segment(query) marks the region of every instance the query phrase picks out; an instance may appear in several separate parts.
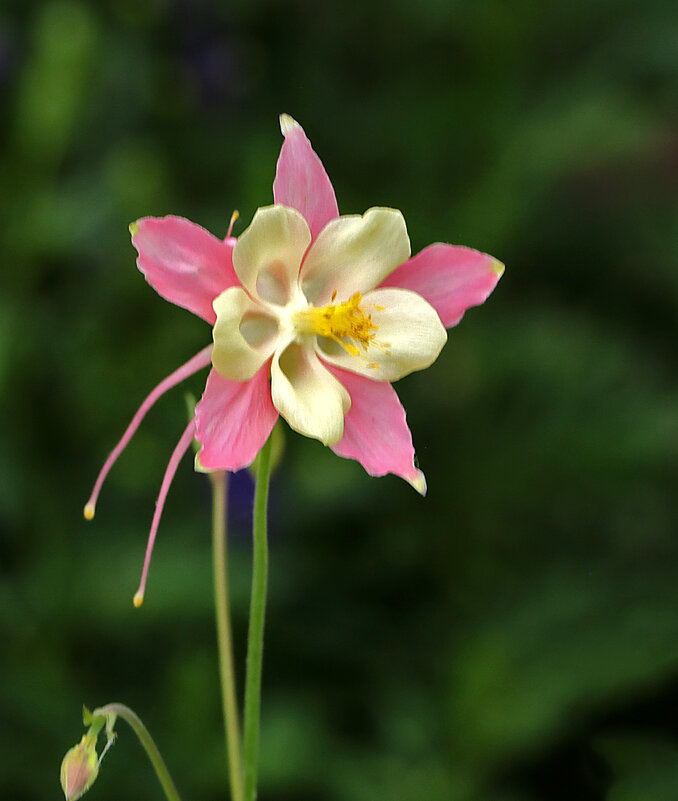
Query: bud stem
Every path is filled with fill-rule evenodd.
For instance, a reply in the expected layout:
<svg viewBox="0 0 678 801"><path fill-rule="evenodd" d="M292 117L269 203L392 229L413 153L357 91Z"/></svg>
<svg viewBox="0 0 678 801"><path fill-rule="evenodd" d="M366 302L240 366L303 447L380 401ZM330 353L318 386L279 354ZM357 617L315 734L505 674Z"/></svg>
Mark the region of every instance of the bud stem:
<svg viewBox="0 0 678 801"><path fill-rule="evenodd" d="M95 717L100 715L107 716L116 716L122 719L133 729L151 762L168 801L181 801L180 797L162 757L150 734L138 716L128 707L119 703L112 703L96 709L91 713Z"/></svg>
<svg viewBox="0 0 678 801"><path fill-rule="evenodd" d="M240 747L240 735L235 686L235 677L228 595L226 525L227 513L227 488L228 474L221 471L209 473L213 495L212 512L214 588L220 676L221 681L222 701L231 794L232 801L243 801L242 773Z"/></svg>

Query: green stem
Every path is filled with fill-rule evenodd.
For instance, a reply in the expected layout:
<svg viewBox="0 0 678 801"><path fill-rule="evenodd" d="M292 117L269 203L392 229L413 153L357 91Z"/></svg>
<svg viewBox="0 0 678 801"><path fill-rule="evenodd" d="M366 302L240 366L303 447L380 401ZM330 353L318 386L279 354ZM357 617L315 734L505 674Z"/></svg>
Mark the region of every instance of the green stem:
<svg viewBox="0 0 678 801"><path fill-rule="evenodd" d="M227 513L227 474L220 471L210 474L213 495L212 516L214 589L220 676L224 724L227 748L227 757L232 801L243 801L242 771L240 749L240 737L235 686L235 677L228 595L226 525Z"/></svg>
<svg viewBox="0 0 678 801"><path fill-rule="evenodd" d="M253 519L253 572L248 641L246 688L245 695L244 740L244 801L255 801L256 796L259 735L262 662L268 562L267 523L268 492L271 463L271 448L272 438L271 436L259 453Z"/></svg>
<svg viewBox="0 0 678 801"><path fill-rule="evenodd" d="M151 762L168 801L181 801L179 794L172 780L166 765L150 734L138 716L128 707L119 703L110 703L93 711L93 716L102 715L114 715L124 720L133 729Z"/></svg>

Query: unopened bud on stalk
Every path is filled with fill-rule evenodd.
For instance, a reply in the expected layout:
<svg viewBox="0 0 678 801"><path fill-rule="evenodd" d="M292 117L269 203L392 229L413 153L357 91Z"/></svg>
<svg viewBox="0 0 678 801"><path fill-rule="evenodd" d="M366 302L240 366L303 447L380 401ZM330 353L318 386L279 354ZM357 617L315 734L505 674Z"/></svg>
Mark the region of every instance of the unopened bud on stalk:
<svg viewBox="0 0 678 801"><path fill-rule="evenodd" d="M74 801L82 796L92 785L98 776L99 761L96 751L96 735L92 736L88 733L84 735L79 743L68 751L62 762L60 775L62 788L67 801Z"/></svg>
<svg viewBox="0 0 678 801"><path fill-rule="evenodd" d="M79 743L67 752L62 762L60 773L60 779L66 801L76 801L92 786L98 775L99 767L104 755L115 740L114 728L116 715L108 712L104 709L92 712L83 706L83 724L89 727ZM105 725L106 743L100 756L97 754L96 747L99 734Z"/></svg>

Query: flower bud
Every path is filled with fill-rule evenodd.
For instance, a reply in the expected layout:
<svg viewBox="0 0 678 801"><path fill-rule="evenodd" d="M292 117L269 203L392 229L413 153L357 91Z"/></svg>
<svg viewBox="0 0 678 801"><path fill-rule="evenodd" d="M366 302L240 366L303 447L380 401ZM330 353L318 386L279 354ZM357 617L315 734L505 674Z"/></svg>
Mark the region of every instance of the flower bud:
<svg viewBox="0 0 678 801"><path fill-rule="evenodd" d="M67 801L74 801L82 796L92 785L97 778L99 762L96 750L96 736L92 736L88 733L83 736L79 744L70 749L65 756L62 762L60 774L62 788Z"/></svg>

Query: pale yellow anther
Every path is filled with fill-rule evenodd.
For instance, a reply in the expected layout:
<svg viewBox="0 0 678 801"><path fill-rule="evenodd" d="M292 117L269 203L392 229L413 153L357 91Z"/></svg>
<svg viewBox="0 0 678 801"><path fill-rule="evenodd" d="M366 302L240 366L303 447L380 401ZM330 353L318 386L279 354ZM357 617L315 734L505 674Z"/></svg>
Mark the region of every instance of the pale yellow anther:
<svg viewBox="0 0 678 801"><path fill-rule="evenodd" d="M375 338L375 332L379 329L373 322L370 315L360 305L362 298L360 292L354 293L348 301L334 304L338 292L334 291L331 298L331 303L321 307L309 307L295 313L292 322L298 332L313 334L330 339L336 342L352 356L378 370L378 364L364 360L361 352L367 352L369 347L376 347L388 353L389 344L378 342Z"/></svg>
<svg viewBox="0 0 678 801"><path fill-rule="evenodd" d="M138 609L142 605L144 600L144 596L142 592L141 591L137 591L134 596L133 601L134 606Z"/></svg>
<svg viewBox="0 0 678 801"><path fill-rule="evenodd" d="M91 503L87 503L84 508L83 511L84 518L89 521L93 519L95 515L95 506Z"/></svg>
<svg viewBox="0 0 678 801"><path fill-rule="evenodd" d="M227 239L231 237L234 224L238 220L240 215L237 209L233 211L230 220L229 225L226 236Z"/></svg>

